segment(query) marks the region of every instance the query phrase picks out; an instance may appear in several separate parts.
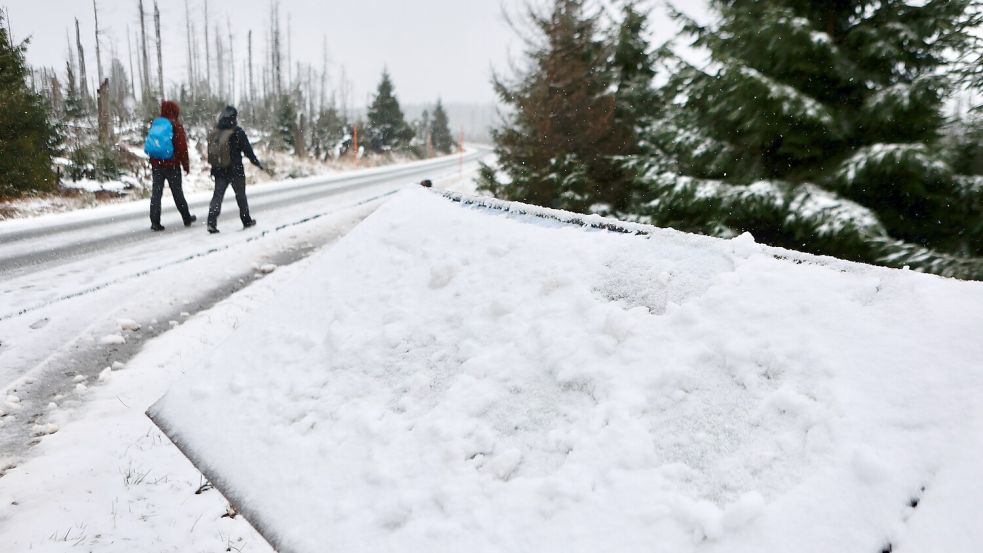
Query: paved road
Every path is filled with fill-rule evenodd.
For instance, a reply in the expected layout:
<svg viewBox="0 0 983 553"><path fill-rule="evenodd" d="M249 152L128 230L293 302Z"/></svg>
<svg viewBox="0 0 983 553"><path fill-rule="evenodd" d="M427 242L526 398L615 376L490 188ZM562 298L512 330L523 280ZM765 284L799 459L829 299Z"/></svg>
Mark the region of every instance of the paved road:
<svg viewBox="0 0 983 553"><path fill-rule="evenodd" d="M124 212L63 222L57 221L41 226L29 226L6 231L0 226L0 278L18 273L21 269L42 270L48 265L86 256L96 252L113 250L123 245L156 239L153 233L147 232L148 220L146 206ZM281 208L307 204L355 190L369 190L379 186L415 182L457 167L463 162L458 156L406 166L374 169L356 174L304 179L250 188L248 192L251 211L259 218L262 213ZM225 225L235 225L236 204L230 191L223 206ZM199 215L198 225L203 224L208 207L208 198L200 198L189 202L191 212ZM483 150L465 154L463 161L468 162L482 157ZM170 221L170 228L175 231L180 225ZM165 212L169 206L165 202Z"/></svg>

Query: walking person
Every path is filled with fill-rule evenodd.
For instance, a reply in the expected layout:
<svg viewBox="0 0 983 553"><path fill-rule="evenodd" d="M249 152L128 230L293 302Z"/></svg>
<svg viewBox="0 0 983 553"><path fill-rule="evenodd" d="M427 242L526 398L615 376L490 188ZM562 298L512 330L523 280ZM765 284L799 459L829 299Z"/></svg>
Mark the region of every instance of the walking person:
<svg viewBox="0 0 983 553"><path fill-rule="evenodd" d="M156 232L162 231L166 228L161 225L161 204L165 180L168 183L176 206L187 228L198 219L190 213L188 204L183 193L181 168L188 175L190 170L186 132L180 120L180 106L174 101L163 101L161 105L160 116L153 121L145 144L145 151L149 156L152 169L152 190L150 208L151 229Z"/></svg>
<svg viewBox="0 0 983 553"><path fill-rule="evenodd" d="M218 233L217 224L226 190L231 185L235 195L243 228L255 226L257 221L250 216L245 187L246 187L245 172L242 160L244 154L253 165L262 170L263 166L256 157L244 130L238 126L237 111L233 106L226 106L219 118L216 126L210 133L208 139L208 159L211 166L211 171L215 184L214 192L209 209L207 227L209 233Z"/></svg>

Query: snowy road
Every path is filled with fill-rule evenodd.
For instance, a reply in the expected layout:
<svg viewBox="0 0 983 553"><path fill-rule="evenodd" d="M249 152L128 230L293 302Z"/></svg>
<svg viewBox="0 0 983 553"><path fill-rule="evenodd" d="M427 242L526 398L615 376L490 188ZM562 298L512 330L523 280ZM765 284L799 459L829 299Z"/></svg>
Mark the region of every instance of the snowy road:
<svg viewBox="0 0 983 553"><path fill-rule="evenodd" d="M184 229L168 192L163 200L165 233L150 233L146 201L108 206L83 211L0 223L0 476L6 466L16 464L30 446L50 430L38 425L46 410L81 402L86 388L106 366L127 361L149 339L166 332L190 316L209 307L279 265L291 263L343 235L395 191L429 177L438 186L451 186L473 170L485 151L474 151L458 156L325 177L306 178L248 188L251 210L260 225L242 231L233 195L228 193L219 224L222 234L209 236L203 229L209 194L189 196L192 212L199 216L196 226Z"/></svg>

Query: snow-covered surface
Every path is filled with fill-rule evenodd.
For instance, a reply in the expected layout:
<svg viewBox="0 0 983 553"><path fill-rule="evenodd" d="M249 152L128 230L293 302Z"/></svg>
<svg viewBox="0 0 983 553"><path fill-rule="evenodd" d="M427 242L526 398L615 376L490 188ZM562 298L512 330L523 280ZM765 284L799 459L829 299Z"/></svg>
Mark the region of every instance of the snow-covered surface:
<svg viewBox="0 0 983 553"><path fill-rule="evenodd" d="M126 176L118 180L106 181L99 181L84 179L77 181L66 181L61 183L62 188L83 190L89 192L107 192L120 193L127 189L136 188L141 186L140 181L134 177Z"/></svg>
<svg viewBox="0 0 983 553"><path fill-rule="evenodd" d="M983 485L978 464L983 452L983 284L823 260L758 246L746 235L727 241L652 229L645 236L601 231L518 214L460 206L423 189L400 193L281 289L208 356L184 360L175 370L190 371L150 412L282 552L357 551L660 551L971 552L983 542Z"/></svg>
<svg viewBox="0 0 983 553"><path fill-rule="evenodd" d="M202 227L184 230L169 198L165 198L165 233L151 234L145 223L146 203L106 206L82 212L0 222L0 258L7 254L6 234L111 220L103 226L64 232L58 246L72 245L78 234L114 235L126 230L152 239L80 256L69 263L24 267L31 273L0 279L0 441L24 427L24 441L37 444L25 451L0 445L0 552L159 552L272 551L242 518L222 518L228 503L216 490L194 494L206 480L143 414L170 384L181 379L281 287L288 287L307 264L295 253L338 238L379 205L381 194L412 184L398 174L392 180L334 195L266 208L256 204L260 228L240 232L231 227L218 236L207 235ZM467 160L461 173L455 158L451 170L438 169L433 162L419 162L439 187L471 190L476 163ZM50 389L51 398L38 403L37 389ZM80 366L102 358L90 373ZM142 214L137 222L125 218L134 209ZM384 168L353 174L386 174ZM329 186L342 183L340 177L324 180ZM213 304L239 288L228 300ZM297 181L278 186L293 189Z"/></svg>
<svg viewBox="0 0 983 553"><path fill-rule="evenodd" d="M189 553L230 551L273 553L264 540L241 518L225 518L227 500L207 484L199 472L144 415L146 408L162 394L172 382L186 377L187 370L236 330L239 321L270 299L278 288L305 269L302 261L262 280L148 344L138 356L127 363L114 362L100 373L98 379L49 405L43 422L34 432L43 436L32 459L6 472L0 480L0 551L7 553L57 553L75 551L106 553L160 552Z"/></svg>

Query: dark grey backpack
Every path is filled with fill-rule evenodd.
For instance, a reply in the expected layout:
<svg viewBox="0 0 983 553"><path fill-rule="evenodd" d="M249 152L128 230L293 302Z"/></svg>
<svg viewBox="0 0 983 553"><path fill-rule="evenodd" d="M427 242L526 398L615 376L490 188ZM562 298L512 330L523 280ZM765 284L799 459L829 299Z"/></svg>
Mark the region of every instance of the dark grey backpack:
<svg viewBox="0 0 983 553"><path fill-rule="evenodd" d="M211 166L224 169L231 167L232 163L231 149L230 140L235 131L234 129L220 129L216 126L209 134L207 140L207 159Z"/></svg>

